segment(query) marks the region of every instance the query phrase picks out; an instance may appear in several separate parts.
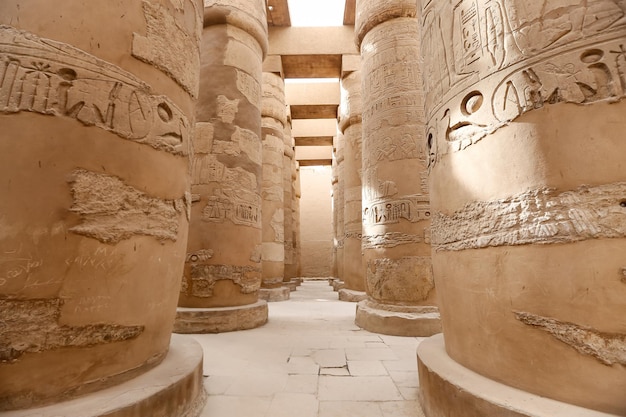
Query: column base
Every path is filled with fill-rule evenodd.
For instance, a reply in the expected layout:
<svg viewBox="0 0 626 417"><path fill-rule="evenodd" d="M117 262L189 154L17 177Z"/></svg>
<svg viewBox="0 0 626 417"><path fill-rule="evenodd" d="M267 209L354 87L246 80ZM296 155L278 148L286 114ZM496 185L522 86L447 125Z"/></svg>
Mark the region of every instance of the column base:
<svg viewBox="0 0 626 417"><path fill-rule="evenodd" d="M332 283L333 290L335 291L339 291L339 290L344 288L345 284L345 282L339 279L334 279Z"/></svg>
<svg viewBox="0 0 626 417"><path fill-rule="evenodd" d="M612 415L535 395L500 383L482 376L460 365L446 354L443 335L439 334L422 341L417 350L417 356L419 375L419 397L426 417L569 417L608 417Z"/></svg>
<svg viewBox="0 0 626 417"><path fill-rule="evenodd" d="M441 328L440 316L437 307L431 306L401 306L381 304L372 301L368 299L357 303L355 324L360 327L371 332L389 335L400 336L423 337L431 336L442 331Z"/></svg>
<svg viewBox="0 0 626 417"><path fill-rule="evenodd" d="M288 286L284 285L279 287L273 288L263 288L259 289L259 299L269 302L284 301L289 299L291 290Z"/></svg>
<svg viewBox="0 0 626 417"><path fill-rule="evenodd" d="M177 417L196 417L200 415L206 401L206 394L203 383L203 351L200 345L188 336L172 335L168 354L160 364L137 377L112 387L98 391L67 401L43 407L9 411L0 413L4 417L101 417L134 417L143 415Z"/></svg>
<svg viewBox="0 0 626 417"><path fill-rule="evenodd" d="M297 282L293 281L286 281L288 282L283 282L283 285L287 287L291 291L296 291L297 289Z"/></svg>
<svg viewBox="0 0 626 417"><path fill-rule="evenodd" d="M268 309L267 302L262 299L253 304L232 307L210 308L192 308L178 307L173 331L176 333L217 333L251 329L264 325L268 319Z"/></svg>
<svg viewBox="0 0 626 417"><path fill-rule="evenodd" d="M340 301L353 302L359 302L367 299L367 295L366 292L351 290L343 288L338 291L338 297Z"/></svg>

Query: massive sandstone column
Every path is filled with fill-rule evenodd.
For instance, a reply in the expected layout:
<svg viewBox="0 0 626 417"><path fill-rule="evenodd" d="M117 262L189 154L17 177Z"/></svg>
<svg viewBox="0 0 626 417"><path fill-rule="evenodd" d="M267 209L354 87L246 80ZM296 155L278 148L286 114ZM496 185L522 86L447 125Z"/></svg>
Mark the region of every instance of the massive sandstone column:
<svg viewBox="0 0 626 417"><path fill-rule="evenodd" d="M258 0L253 2L245 1L205 0L200 87L200 96L196 114L195 155L192 168L193 186L192 219L183 284L181 288L175 330L181 333L230 331L257 327L267 322L267 303L257 298L262 274L261 199L262 163L261 128L261 92L262 62L267 49L267 31L264 1Z"/></svg>
<svg viewBox="0 0 626 417"><path fill-rule="evenodd" d="M199 49L202 3L194 1L59 2L3 0L0 7L0 275L0 410L36 407L82 395L71 412L63 403L16 414L69 416L130 415L149 408L152 415L193 415L193 401L202 398L201 349L178 336L170 340L187 239L190 203L189 160L195 100L198 93ZM137 393L133 398L121 398L128 390ZM93 395L84 395L105 388L110 388Z"/></svg>
<svg viewBox="0 0 626 417"><path fill-rule="evenodd" d="M293 195L293 202L292 211L294 227L295 228L294 239L295 255L296 271L297 277L302 277L302 263L301 259L302 257L301 234L301 208L300 210L301 192L300 167L298 161L294 159L294 171L293 178L294 182Z"/></svg>
<svg viewBox="0 0 626 417"><path fill-rule="evenodd" d="M362 255L362 188L361 184L362 164L362 129L361 76L360 71L355 71L345 76L341 81L341 101L339 115L339 129L344 137L344 157L343 166L344 188L344 203L342 207L344 211L344 271L343 276L344 288L339 291L339 299L346 301L361 301L366 298L363 260Z"/></svg>
<svg viewBox="0 0 626 417"><path fill-rule="evenodd" d="M427 182L427 165L421 67L421 53L415 1L405 0L363 0L358 3L355 29L362 56L363 144L363 248L368 299L360 302L357 308L356 324L368 330L393 335L429 336L440 331L439 317L435 301L435 291L431 270L430 246L428 240L430 212Z"/></svg>
<svg viewBox="0 0 626 417"><path fill-rule="evenodd" d="M263 76L262 121L263 155L262 206L262 287L259 294L262 299L269 301L280 301L288 299L290 291L288 287L283 285L285 263L284 234L284 197L283 176L284 130L287 123L285 102L284 83L280 75L264 71Z"/></svg>
<svg viewBox="0 0 626 417"><path fill-rule="evenodd" d="M345 158L344 154L345 142L344 135L337 131L337 135L333 138L334 144L334 150L336 185L333 195L333 212L334 227L336 227L334 242L336 247L336 264L337 274L336 278L333 282L333 287L336 292L343 287L344 271L344 237L345 233L344 214L345 192L344 162Z"/></svg>
<svg viewBox="0 0 626 417"><path fill-rule="evenodd" d="M626 4L611 0L530 2L519 0L483 0L455 2L429 2L423 13L424 48L431 169L433 265L440 301L444 335L424 341L419 350L421 391L427 416L557 416L626 415L626 287L624 254L626 250L626 178L624 174L626 115Z"/></svg>
<svg viewBox="0 0 626 417"><path fill-rule="evenodd" d="M285 240L284 247L285 255L284 260L285 264L284 281L292 290L302 282L297 273L296 249L295 245L296 239L296 233L293 204L296 175L295 156L295 143L291 128L291 117L289 108L287 108L287 121L284 131L283 175L284 199L284 228Z"/></svg>

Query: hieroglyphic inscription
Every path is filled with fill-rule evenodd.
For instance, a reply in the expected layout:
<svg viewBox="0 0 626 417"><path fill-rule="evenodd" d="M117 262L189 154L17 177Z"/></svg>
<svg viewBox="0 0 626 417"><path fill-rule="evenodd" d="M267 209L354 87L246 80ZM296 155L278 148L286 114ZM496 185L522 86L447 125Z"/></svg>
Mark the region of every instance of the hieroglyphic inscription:
<svg viewBox="0 0 626 417"><path fill-rule="evenodd" d="M262 161L262 149L261 140L255 132L235 126L235 130L230 139L226 141L222 140L214 140L212 150L213 154L224 154L232 156L239 156L244 152L252 162L260 165Z"/></svg>
<svg viewBox="0 0 626 417"><path fill-rule="evenodd" d="M182 288L187 294L199 297L211 297L213 294L213 289L217 281L224 280L229 280L240 287L243 294L253 293L259 289L261 280L261 272L260 268L245 266L221 265L207 265L200 262L191 264L190 282L187 282Z"/></svg>
<svg viewBox="0 0 626 417"><path fill-rule="evenodd" d="M244 190L218 189L208 199L207 204L203 210L202 217L203 221L215 222L220 223L229 220L235 224L257 228L261 228L261 196Z"/></svg>
<svg viewBox="0 0 626 417"><path fill-rule="evenodd" d="M242 93L253 106L260 110L261 108L261 99L262 95L261 90L261 86L260 82L249 74L240 70L236 70L237 78L236 83L238 91Z"/></svg>
<svg viewBox="0 0 626 417"><path fill-rule="evenodd" d="M389 232L378 235L369 235L363 236L362 245L362 249L388 248L392 248L400 245L418 243L424 242L425 240L422 236L397 232Z"/></svg>
<svg viewBox="0 0 626 417"><path fill-rule="evenodd" d="M185 0L182 4L174 5L174 9L171 13L167 7L144 0L142 4L146 23L146 37L142 36L136 33L133 34L132 55L141 60L155 66L167 74L192 96L197 99L199 88L200 51L199 50L201 25L200 12L194 0Z"/></svg>
<svg viewBox="0 0 626 417"><path fill-rule="evenodd" d="M430 138L431 167L443 153L461 150L479 141L523 114L556 103L588 104L603 101L613 102L621 100L626 95L624 36L626 32L626 3L618 0L592 0L584 2L573 0L554 2L543 0L530 3L520 0L461 0L454 5L449 2L430 2L423 12L423 42L426 68L425 75L426 107Z"/></svg>
<svg viewBox="0 0 626 417"><path fill-rule="evenodd" d="M615 183L595 187L583 186L571 191L559 192L555 189L545 188L530 191L507 198L493 201L469 203L462 209L450 215L438 212L433 214L432 225L432 245L437 250L462 250L507 245L566 243L599 238L626 238L626 208L622 207L621 203L626 192L626 183Z"/></svg>
<svg viewBox="0 0 626 417"><path fill-rule="evenodd" d="M403 220L413 223L430 218L430 208L428 198L423 196L405 196L405 198L396 200L386 200L381 202L377 202L363 208L363 222L367 224L377 224L381 225L386 224L398 223Z"/></svg>
<svg viewBox="0 0 626 417"><path fill-rule="evenodd" d="M0 362L12 362L17 360L26 353L36 353L68 347L87 347L133 339L140 335L144 331L144 326L125 326L113 324L97 324L82 326L59 325L59 320L63 303L63 299L53 299L34 299L30 300L0 299L0 314L2 321L0 328Z"/></svg>
<svg viewBox="0 0 626 417"><path fill-rule="evenodd" d="M238 110L239 103L240 99L235 99L231 100L227 97L223 95L217 95L217 115L223 123L227 123L229 124L233 122L237 114Z"/></svg>
<svg viewBox="0 0 626 417"><path fill-rule="evenodd" d="M582 354L593 357L605 365L610 366L617 364L622 365L626 365L626 334L613 333L603 332L587 327L525 312L514 312L516 319L527 325L536 327L548 333L560 341L570 346Z"/></svg>
<svg viewBox="0 0 626 417"><path fill-rule="evenodd" d="M149 196L126 184L120 179L114 176L78 169L73 172L73 176L70 184L73 198L73 204L70 210L80 215L81 223L68 229L74 233L94 238L104 243L115 243L136 235L144 235L154 237L161 241L167 240L177 241L180 221L180 214L188 212L184 198L177 200L165 200Z"/></svg>
<svg viewBox="0 0 626 417"><path fill-rule="evenodd" d="M25 111L72 118L88 126L94 126L111 132L121 137L175 154L189 154L191 124L180 109L167 97L152 95L149 86L129 73L115 66L70 46L9 27L0 25L0 113L14 113Z"/></svg>
<svg viewBox="0 0 626 417"><path fill-rule="evenodd" d="M430 257L420 257L412 256L395 259L382 258L374 259L368 262L366 277L368 292L374 299L381 300L405 301L410 300L425 300L434 288L434 282L431 270L431 261Z"/></svg>

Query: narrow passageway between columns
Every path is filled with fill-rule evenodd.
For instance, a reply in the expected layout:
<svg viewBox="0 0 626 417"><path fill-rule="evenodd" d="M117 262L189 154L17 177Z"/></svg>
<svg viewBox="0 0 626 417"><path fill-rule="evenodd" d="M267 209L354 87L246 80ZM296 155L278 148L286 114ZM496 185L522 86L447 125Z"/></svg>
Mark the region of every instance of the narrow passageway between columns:
<svg viewBox="0 0 626 417"><path fill-rule="evenodd" d="M326 279L304 281L297 291L291 293L291 300L269 304L269 321L266 325L252 330L215 334L192 335L204 348L204 382L209 395L202 417L316 417L358 416L363 417L423 417L417 400L418 378L415 350L423 338L379 335L361 329L354 324L355 304L339 301Z"/></svg>

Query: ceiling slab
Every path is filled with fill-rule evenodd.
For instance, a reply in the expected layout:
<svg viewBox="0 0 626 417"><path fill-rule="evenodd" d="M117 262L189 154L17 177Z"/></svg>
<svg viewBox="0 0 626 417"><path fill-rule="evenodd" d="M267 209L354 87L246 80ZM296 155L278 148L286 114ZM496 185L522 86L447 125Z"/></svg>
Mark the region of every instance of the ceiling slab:
<svg viewBox="0 0 626 417"><path fill-rule="evenodd" d="M282 55L282 65L285 78L339 78L341 74L342 60L342 55Z"/></svg>
<svg viewBox="0 0 626 417"><path fill-rule="evenodd" d="M273 27L284 27L291 26L290 16L289 12L288 1L286 0L267 0L266 4L267 20L268 26Z"/></svg>
<svg viewBox="0 0 626 417"><path fill-rule="evenodd" d="M323 118L336 119L337 117L338 105L334 104L327 105L290 105L292 119L325 119Z"/></svg>
<svg viewBox="0 0 626 417"><path fill-rule="evenodd" d="M354 25L355 23L355 18L356 0L346 0L345 5L343 21L344 26L345 25Z"/></svg>
<svg viewBox="0 0 626 417"><path fill-rule="evenodd" d="M330 159L312 159L310 160L298 160L299 164L301 167L306 166L328 166L332 165L332 160Z"/></svg>
<svg viewBox="0 0 626 417"><path fill-rule="evenodd" d="M332 146L333 142L333 136L315 136L313 137L295 137L295 146Z"/></svg>

